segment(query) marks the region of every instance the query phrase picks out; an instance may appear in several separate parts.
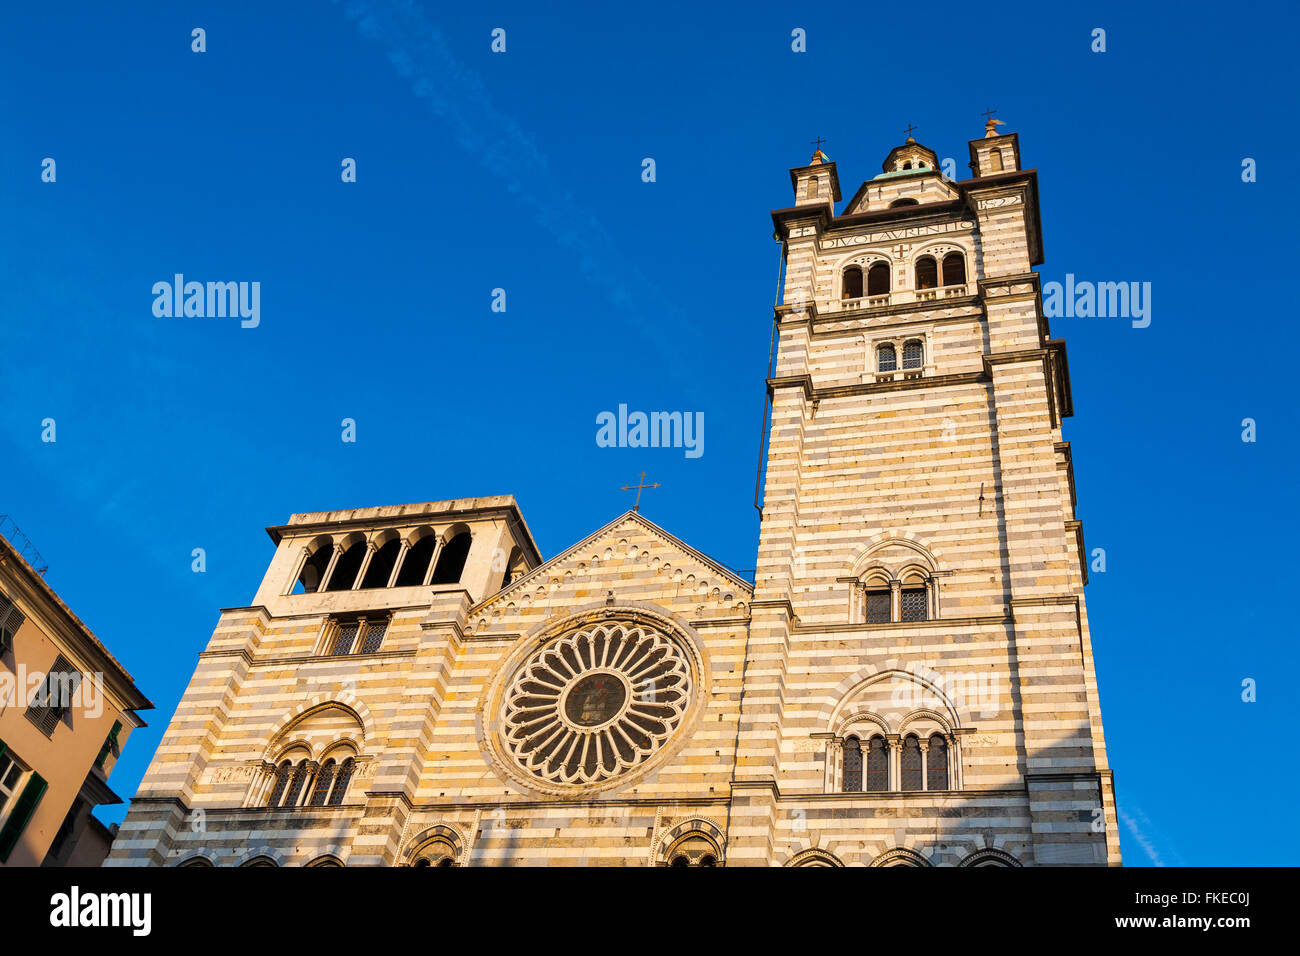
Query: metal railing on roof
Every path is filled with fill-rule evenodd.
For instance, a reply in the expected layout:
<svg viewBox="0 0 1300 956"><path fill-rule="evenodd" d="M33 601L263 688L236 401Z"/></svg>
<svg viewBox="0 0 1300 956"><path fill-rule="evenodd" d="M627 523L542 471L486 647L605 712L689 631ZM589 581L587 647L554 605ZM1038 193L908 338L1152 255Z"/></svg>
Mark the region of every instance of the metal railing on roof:
<svg viewBox="0 0 1300 956"><path fill-rule="evenodd" d="M14 549L20 555L42 576L47 572L48 566L39 552L8 514L0 514L0 537L5 538Z"/></svg>

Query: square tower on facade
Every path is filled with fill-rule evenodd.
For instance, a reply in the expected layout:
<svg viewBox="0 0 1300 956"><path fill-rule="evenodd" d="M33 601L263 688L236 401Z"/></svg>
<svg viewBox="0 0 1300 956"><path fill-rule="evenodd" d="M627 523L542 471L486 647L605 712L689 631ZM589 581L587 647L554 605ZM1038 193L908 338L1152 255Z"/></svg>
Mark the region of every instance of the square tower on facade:
<svg viewBox="0 0 1300 956"><path fill-rule="evenodd" d="M937 155L909 137L837 215L841 194L835 165L820 150L791 173L795 203L772 214L785 254L784 303L775 309L781 345L767 386L772 415L756 576L751 583L632 510L544 562L511 496L296 515L270 532L277 548L251 606L225 610L150 767L113 850L112 865L1117 865L1120 856L1083 595L1086 569L1062 418L1072 413L1064 344L1050 338L1033 267L1042 261L1035 171L1020 169L1018 140L994 128L970 147L974 177L955 183L940 174Z"/></svg>
<svg viewBox="0 0 1300 956"><path fill-rule="evenodd" d="M1111 777L1107 766L1083 591L1087 575L1081 527L1075 516L1070 450L1060 424L1072 412L1065 344L1050 337L1034 269L1043 259L1036 172L1020 169L1018 139L989 124L984 138L970 143L973 178L955 183L941 174L936 154L909 137L836 216L831 198L840 192L835 165L819 149L809 164L791 171L796 205L772 213L786 256L783 304L775 309L780 345L769 389L772 417L751 629L751 673L736 778L751 795L753 821L777 819L772 844L795 844L797 830L816 829L821 840L862 838L855 802L830 801L844 816L780 808L795 793L863 792L895 795L888 824L940 844L976 836L987 846L1036 864L1117 864L1119 855ZM744 848L733 838L730 860L767 858L771 850L757 837ZM1028 838L977 823L1002 817Z"/></svg>

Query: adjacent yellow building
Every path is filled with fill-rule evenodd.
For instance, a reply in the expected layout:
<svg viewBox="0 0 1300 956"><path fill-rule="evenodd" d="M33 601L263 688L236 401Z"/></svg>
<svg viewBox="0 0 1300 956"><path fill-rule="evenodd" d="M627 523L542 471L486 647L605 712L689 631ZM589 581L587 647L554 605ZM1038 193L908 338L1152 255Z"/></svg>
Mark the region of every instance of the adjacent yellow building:
<svg viewBox="0 0 1300 956"><path fill-rule="evenodd" d="M95 806L122 802L109 786L108 777L131 731L146 724L136 713L154 706L136 687L130 675L7 538L0 536L0 866L98 866L107 854L113 834L90 815Z"/></svg>

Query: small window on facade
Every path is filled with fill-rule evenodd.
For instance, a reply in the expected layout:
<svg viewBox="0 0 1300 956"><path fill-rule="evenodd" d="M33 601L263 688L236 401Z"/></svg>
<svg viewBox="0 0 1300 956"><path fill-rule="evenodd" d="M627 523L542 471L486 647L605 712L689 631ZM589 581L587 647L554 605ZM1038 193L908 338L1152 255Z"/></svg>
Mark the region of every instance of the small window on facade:
<svg viewBox="0 0 1300 956"><path fill-rule="evenodd" d="M927 790L945 790L949 788L948 774L947 745L943 735L935 734L930 737L927 758Z"/></svg>
<svg viewBox="0 0 1300 956"><path fill-rule="evenodd" d="M818 197L819 186L818 179L814 177L808 181L807 198L813 199Z"/></svg>
<svg viewBox="0 0 1300 956"><path fill-rule="evenodd" d="M880 736L873 736L868 744L867 763L867 792L885 792L889 790L888 753L884 738Z"/></svg>
<svg viewBox="0 0 1300 956"><path fill-rule="evenodd" d="M881 344L877 349L877 367L879 372L888 372L897 370L897 354L893 344Z"/></svg>
<svg viewBox="0 0 1300 956"><path fill-rule="evenodd" d="M863 771L862 754L860 742L857 737L849 737L844 741L843 756L843 792L862 792L862 777Z"/></svg>
<svg viewBox="0 0 1300 956"><path fill-rule="evenodd" d="M913 735L908 735L903 742L900 766L901 775L900 789L904 791L918 791L922 789L922 761L918 738Z"/></svg>
<svg viewBox="0 0 1300 956"><path fill-rule="evenodd" d="M14 636L25 621L25 617L5 594L0 593L0 654L12 647Z"/></svg>
<svg viewBox="0 0 1300 956"><path fill-rule="evenodd" d="M331 759L324 763L317 774L308 805L315 807L325 806L334 778L336 767L335 761Z"/></svg>
<svg viewBox="0 0 1300 956"><path fill-rule="evenodd" d="M942 280L944 286L964 285L966 283L965 264L964 257L961 253L953 252L945 256L942 263Z"/></svg>
<svg viewBox="0 0 1300 956"><path fill-rule="evenodd" d="M329 652L331 656L347 655L351 653L359 631L360 623L355 621L336 624Z"/></svg>
<svg viewBox="0 0 1300 956"><path fill-rule="evenodd" d="M73 704L73 698L80 684L83 675L60 653L40 684L25 714L46 736L52 736L56 728Z"/></svg>
<svg viewBox="0 0 1300 956"><path fill-rule="evenodd" d="M375 653L381 648L388 624L387 620L372 621L366 620L362 644L359 653Z"/></svg>
<svg viewBox="0 0 1300 956"><path fill-rule="evenodd" d="M905 342L903 348L903 370L921 369L924 363L924 349L922 341L913 339Z"/></svg>
<svg viewBox="0 0 1300 956"><path fill-rule="evenodd" d="M861 267L854 265L845 269L843 275L842 298L846 300L860 298L863 294L863 273Z"/></svg>
<svg viewBox="0 0 1300 956"><path fill-rule="evenodd" d="M903 588L900 595L901 607L901 621L923 621L927 619L927 589L923 588Z"/></svg>
<svg viewBox="0 0 1300 956"><path fill-rule="evenodd" d="M890 208L919 205L917 200L913 198L900 198L890 203Z"/></svg>
<svg viewBox="0 0 1300 956"><path fill-rule="evenodd" d="M116 720L98 755L94 766L99 769L103 769L109 756L116 758L120 755L120 749L119 738L122 727L122 722Z"/></svg>
<svg viewBox="0 0 1300 956"><path fill-rule="evenodd" d="M912 168L912 164L910 161L904 162L902 169L906 170L910 170Z"/></svg>
<svg viewBox="0 0 1300 956"><path fill-rule="evenodd" d="M277 767L275 782L267 803L269 807L279 806L289 782L292 772L292 765L289 760L285 760Z"/></svg>
<svg viewBox="0 0 1300 956"><path fill-rule="evenodd" d="M1002 155L1000 150L995 149L990 152L991 171L995 172L1002 171L1004 168Z"/></svg>
<svg viewBox="0 0 1300 956"><path fill-rule="evenodd" d="M867 296L887 295L890 290L890 268L885 262L876 262L869 268L867 276Z"/></svg>
<svg viewBox="0 0 1300 956"><path fill-rule="evenodd" d="M297 805L308 776L308 762L304 759L297 764L290 778L283 805L292 807Z"/></svg>
<svg viewBox="0 0 1300 956"><path fill-rule="evenodd" d="M327 656L339 656L374 653L381 649L389 622L387 618L364 618L331 620L327 625L323 654Z"/></svg>
<svg viewBox="0 0 1300 956"><path fill-rule="evenodd" d="M12 801L17 797L25 770L21 765L17 763L12 754L6 750L0 753L0 818L3 818Z"/></svg>
<svg viewBox="0 0 1300 956"><path fill-rule="evenodd" d="M916 289L923 290L936 288L938 284L938 269L935 259L930 256L924 256L917 260L915 269L916 277Z"/></svg>
<svg viewBox="0 0 1300 956"><path fill-rule="evenodd" d="M866 594L866 623L888 623L891 619L891 591L884 589L868 590Z"/></svg>
<svg viewBox="0 0 1300 956"><path fill-rule="evenodd" d="M329 798L328 805L337 806L343 803L347 793L349 783L355 769L355 762L353 758L349 757L342 763Z"/></svg>

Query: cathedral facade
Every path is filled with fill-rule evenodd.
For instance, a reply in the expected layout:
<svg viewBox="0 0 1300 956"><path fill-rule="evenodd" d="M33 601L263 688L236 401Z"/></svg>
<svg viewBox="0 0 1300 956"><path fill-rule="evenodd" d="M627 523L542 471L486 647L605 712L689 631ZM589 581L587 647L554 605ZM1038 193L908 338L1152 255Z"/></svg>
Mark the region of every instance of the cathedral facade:
<svg viewBox="0 0 1300 956"><path fill-rule="evenodd" d="M1051 338L1034 267L1043 261L1036 171L1021 169L1018 138L990 125L970 146L971 178L953 182L933 152L908 137L842 209L836 166L820 150L791 173L794 204L771 213L785 256L783 303L774 310L780 345L767 383L770 417L759 548L752 584L632 510L545 562L511 496L295 515L269 532L277 548L251 606L225 609L117 837L108 865L1119 865L1119 841L1084 599L1087 565L1062 418L1073 414L1064 342Z"/></svg>

